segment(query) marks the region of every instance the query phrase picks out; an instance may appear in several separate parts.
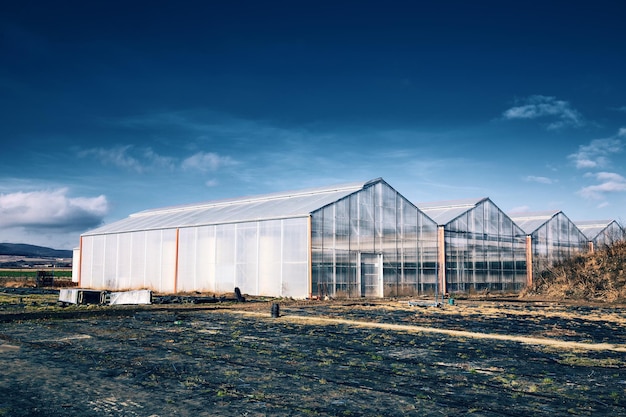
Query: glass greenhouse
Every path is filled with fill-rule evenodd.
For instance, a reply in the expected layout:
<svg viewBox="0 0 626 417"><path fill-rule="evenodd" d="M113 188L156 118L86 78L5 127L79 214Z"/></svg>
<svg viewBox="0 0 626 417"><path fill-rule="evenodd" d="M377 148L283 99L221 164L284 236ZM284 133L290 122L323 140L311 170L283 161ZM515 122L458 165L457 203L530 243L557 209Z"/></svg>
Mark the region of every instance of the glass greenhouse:
<svg viewBox="0 0 626 417"><path fill-rule="evenodd" d="M588 239L568 217L561 211L542 211L544 212L520 213L510 213L511 217L524 231L528 238L527 252L529 260L528 274L532 278L538 273L545 270L556 262L561 261L582 251L586 250Z"/></svg>
<svg viewBox="0 0 626 417"><path fill-rule="evenodd" d="M115 290L150 289L156 292L171 293L198 291L219 293L232 292L237 286L244 294L301 298L315 296L366 296L411 295L432 290L436 283L437 265L437 245L436 224L381 179L366 182L202 203L144 211L83 234L74 261L77 280L83 288Z"/></svg>
<svg viewBox="0 0 626 417"><path fill-rule="evenodd" d="M525 233L488 198L472 199L417 204L419 208L439 225L439 262L446 267L441 269L442 290L450 292L465 292L473 290L490 290L499 291L518 290L526 284Z"/></svg>
<svg viewBox="0 0 626 417"><path fill-rule="evenodd" d="M349 296L389 296L412 295L435 291L437 272L437 235L436 224L421 212L412 204L382 180L369 184L361 190L334 203L311 213L312 233L312 295Z"/></svg>
<svg viewBox="0 0 626 417"><path fill-rule="evenodd" d="M595 249L610 245L619 240L623 240L625 236L625 233L621 226L614 220L592 220L588 221L575 221L574 223L578 228L586 237L589 242L591 252Z"/></svg>

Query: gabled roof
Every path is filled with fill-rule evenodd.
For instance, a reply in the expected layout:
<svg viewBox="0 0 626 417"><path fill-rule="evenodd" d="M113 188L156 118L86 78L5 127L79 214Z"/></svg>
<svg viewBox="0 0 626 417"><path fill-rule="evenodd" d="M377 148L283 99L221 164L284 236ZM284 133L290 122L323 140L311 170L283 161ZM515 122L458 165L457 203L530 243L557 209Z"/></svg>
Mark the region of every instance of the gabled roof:
<svg viewBox="0 0 626 417"><path fill-rule="evenodd" d="M466 199L418 203L416 204L418 208L439 225L445 225L468 211L477 207L481 203L489 198L484 197L482 198Z"/></svg>
<svg viewBox="0 0 626 417"><path fill-rule="evenodd" d="M552 211L524 212L512 213L507 214L526 234L530 235L554 217L563 211L558 210L554 210Z"/></svg>
<svg viewBox="0 0 626 417"><path fill-rule="evenodd" d="M133 214L126 218L103 226L85 233L84 235L94 235L134 231L221 224L276 219L307 217L312 212L376 183L383 181L381 177L370 181L343 184L327 187L320 187L301 190L237 198L211 201L195 204L168 207L143 211Z"/></svg>
<svg viewBox="0 0 626 417"><path fill-rule="evenodd" d="M589 240L593 240L601 234L605 230L614 223L616 224L612 226L618 227L621 230L621 226L614 220L586 220L584 221L574 221L574 223L583 233Z"/></svg>

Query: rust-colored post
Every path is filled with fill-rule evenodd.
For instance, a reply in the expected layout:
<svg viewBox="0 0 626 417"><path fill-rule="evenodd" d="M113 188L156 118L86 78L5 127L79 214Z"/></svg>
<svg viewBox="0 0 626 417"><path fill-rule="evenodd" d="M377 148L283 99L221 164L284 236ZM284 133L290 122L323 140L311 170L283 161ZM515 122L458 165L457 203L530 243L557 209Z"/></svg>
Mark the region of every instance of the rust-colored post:
<svg viewBox="0 0 626 417"><path fill-rule="evenodd" d="M445 294L447 290L446 285L446 266L445 243L445 233L444 226L439 226L438 229L437 248L438 246L438 257L439 287L441 291L441 294Z"/></svg>
<svg viewBox="0 0 626 417"><path fill-rule="evenodd" d="M588 250L590 254L593 254L594 252L594 245L592 241L589 241L588 244Z"/></svg>
<svg viewBox="0 0 626 417"><path fill-rule="evenodd" d="M532 236L528 235L526 237L526 257L527 279L527 287L530 288L533 282L533 268L532 245Z"/></svg>
<svg viewBox="0 0 626 417"><path fill-rule="evenodd" d="M308 231L307 235L308 253L308 278L307 276L309 295L309 299L312 299L313 295L312 294L312 240L312 217L310 214L308 217L308 226L307 224Z"/></svg>

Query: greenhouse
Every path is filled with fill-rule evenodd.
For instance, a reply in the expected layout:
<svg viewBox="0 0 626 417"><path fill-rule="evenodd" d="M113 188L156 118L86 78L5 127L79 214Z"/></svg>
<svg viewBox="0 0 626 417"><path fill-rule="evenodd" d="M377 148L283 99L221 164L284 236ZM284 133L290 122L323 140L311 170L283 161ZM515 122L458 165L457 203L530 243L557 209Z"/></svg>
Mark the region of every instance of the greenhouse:
<svg viewBox="0 0 626 417"><path fill-rule="evenodd" d="M589 249L592 253L596 249L610 245L619 240L623 240L625 236L624 230L622 228L615 220L592 220L588 221L575 221L574 223L578 228L586 237L589 243Z"/></svg>
<svg viewBox="0 0 626 417"><path fill-rule="evenodd" d="M328 187L224 200L144 211L83 234L75 258L77 280L83 288L115 290L148 289L161 293L200 292L226 293L238 288L245 294L264 296L301 298L330 296L373 297L419 294L434 291L437 280L437 225L380 178L371 181Z"/></svg>
<svg viewBox="0 0 626 417"><path fill-rule="evenodd" d="M523 229L528 241L527 248L529 284L534 279L536 274L547 269L556 262L563 260L587 249L587 238L569 218L561 211L544 211L540 212L510 213L511 218Z"/></svg>
<svg viewBox="0 0 626 417"><path fill-rule="evenodd" d="M418 204L418 207L438 224L440 276L442 290L449 292L467 292L475 290L488 290L501 291L518 290L526 284L525 236L522 230L488 198L472 199Z"/></svg>

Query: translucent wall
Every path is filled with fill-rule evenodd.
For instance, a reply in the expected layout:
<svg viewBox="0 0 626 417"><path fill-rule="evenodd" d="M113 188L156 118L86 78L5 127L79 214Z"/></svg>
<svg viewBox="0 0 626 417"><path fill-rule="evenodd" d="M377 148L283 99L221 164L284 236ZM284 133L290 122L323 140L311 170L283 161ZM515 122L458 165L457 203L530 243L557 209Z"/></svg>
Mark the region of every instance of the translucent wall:
<svg viewBox="0 0 626 417"><path fill-rule="evenodd" d="M79 249L74 248L73 251L72 272L72 282L78 283L77 282L79 281L80 267L81 258L80 249Z"/></svg>
<svg viewBox="0 0 626 417"><path fill-rule="evenodd" d="M375 297L386 296L415 295L434 291L437 277L437 233L436 224L384 182L377 182L339 201L314 212L311 217L312 281L312 295L317 296Z"/></svg>
<svg viewBox="0 0 626 417"><path fill-rule="evenodd" d="M592 241L596 249L601 249L605 247L609 246L618 241L626 239L626 234L619 224L615 221L612 221L609 225L600 232L598 234Z"/></svg>
<svg viewBox="0 0 626 417"><path fill-rule="evenodd" d="M449 223L445 227L446 281L447 292L466 292L472 290L489 290L500 291L520 289L526 282L525 234L518 226L495 205L487 199Z"/></svg>
<svg viewBox="0 0 626 417"><path fill-rule="evenodd" d="M176 230L163 230L134 232L91 236L83 236L80 281L81 286L87 288L116 290L137 289L147 288L159 292L173 292L175 285L176 243Z"/></svg>
<svg viewBox="0 0 626 417"><path fill-rule="evenodd" d="M233 292L235 287L239 287L242 293L270 296L304 298L309 295L308 217L300 218L146 231L89 236L82 237L81 287L116 290L145 289L166 293L198 291L220 293Z"/></svg>
<svg viewBox="0 0 626 417"><path fill-rule="evenodd" d="M561 211L537 229L531 234L532 242L533 270L533 275L539 274L556 262L563 260L587 249L587 238Z"/></svg>

